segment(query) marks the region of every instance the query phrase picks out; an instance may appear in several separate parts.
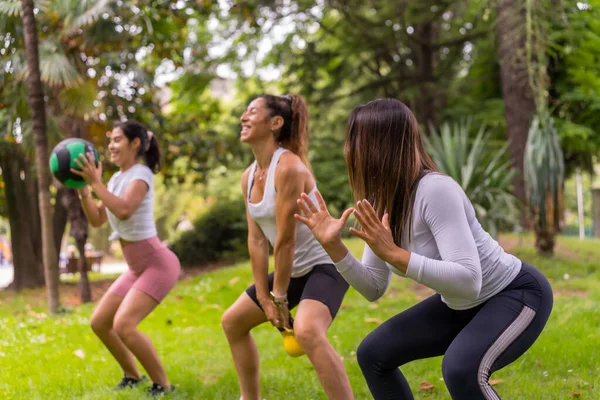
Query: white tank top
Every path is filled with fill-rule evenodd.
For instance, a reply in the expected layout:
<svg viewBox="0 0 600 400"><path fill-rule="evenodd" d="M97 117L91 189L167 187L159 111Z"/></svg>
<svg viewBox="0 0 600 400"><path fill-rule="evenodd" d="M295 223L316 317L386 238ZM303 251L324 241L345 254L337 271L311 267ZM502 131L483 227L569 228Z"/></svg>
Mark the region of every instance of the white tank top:
<svg viewBox="0 0 600 400"><path fill-rule="evenodd" d="M252 164L249 175L248 182L248 208L251 217L260 227L272 246L274 246L277 238L277 227L275 217L275 200L276 196L275 183L275 171L281 155L289 150L284 149L280 147L274 152L267 174L263 199L258 203L254 204L250 202L250 195L253 184L254 175L257 166L256 161ZM311 271L314 266L321 264L332 264L332 261L325 251L315 238L309 228L298 221L296 231L296 239L294 259L292 269L292 277L299 277L304 275ZM308 196L318 208L315 192L316 186Z"/></svg>

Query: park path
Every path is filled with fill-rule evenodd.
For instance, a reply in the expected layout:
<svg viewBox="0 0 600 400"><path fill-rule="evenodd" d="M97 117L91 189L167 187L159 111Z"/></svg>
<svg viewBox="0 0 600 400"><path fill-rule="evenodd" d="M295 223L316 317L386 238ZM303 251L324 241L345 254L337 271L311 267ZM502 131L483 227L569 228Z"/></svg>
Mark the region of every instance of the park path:
<svg viewBox="0 0 600 400"><path fill-rule="evenodd" d="M120 273L126 270L128 266L123 262L110 262L102 263L100 269L100 273L105 274L113 274ZM6 288L13 280L13 265L0 265L0 289Z"/></svg>

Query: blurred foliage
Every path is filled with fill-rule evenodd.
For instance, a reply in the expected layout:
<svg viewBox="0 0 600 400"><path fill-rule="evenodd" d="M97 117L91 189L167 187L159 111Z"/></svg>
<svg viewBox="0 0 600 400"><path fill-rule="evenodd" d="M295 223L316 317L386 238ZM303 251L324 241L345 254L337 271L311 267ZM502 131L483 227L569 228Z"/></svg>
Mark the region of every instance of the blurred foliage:
<svg viewBox="0 0 600 400"><path fill-rule="evenodd" d="M512 230L518 225L519 211L518 201L511 191L511 181L515 171L511 166L508 156L506 143L499 147L490 146L490 133L485 131L485 126L481 126L473 140L468 139L471 135L470 120L453 124L443 124L438 130L432 127L433 135L425 141L427 148L438 168L451 177L461 186L474 207L477 217L483 228L495 238L501 230Z"/></svg>
<svg viewBox="0 0 600 400"><path fill-rule="evenodd" d="M183 267L200 266L223 260L234 260L248 257L247 242L247 223L244 202L242 198L235 200L218 200L202 215L194 221L194 230L183 232L171 246L172 250L177 254Z"/></svg>
<svg viewBox="0 0 600 400"><path fill-rule="evenodd" d="M454 126L468 116L474 126L486 125L485 154L498 152L506 138L495 29L495 4L481 0L454 2L435 0L414 1L298 0L284 2L272 0L223 1L105 0L98 1L46 0L36 3L44 88L47 95L50 148L63 138L71 120L84 121L83 134L104 154L107 143L105 133L116 120L134 118L147 125L160 142L165 162L156 182L156 215L161 235L169 239L178 237L177 226L184 213L192 220L201 216L215 199L239 199L241 173L253 160L249 147L239 144L239 117L250 100L263 93L300 93L308 100L311 114L310 157L318 186L334 214L351 205L343 148L349 110L376 97L396 97L413 109L426 131L425 117L436 126ZM578 166L589 172L600 147L600 59L600 0L580 2L559 1L551 10L555 17L548 27L547 65L549 109L565 155L567 177ZM25 70L19 0L0 0L0 143L19 144L29 153L33 148L24 81ZM477 142L477 132L472 131L464 143ZM105 163L105 181L116 168ZM4 187L0 178L0 199L4 199Z"/></svg>

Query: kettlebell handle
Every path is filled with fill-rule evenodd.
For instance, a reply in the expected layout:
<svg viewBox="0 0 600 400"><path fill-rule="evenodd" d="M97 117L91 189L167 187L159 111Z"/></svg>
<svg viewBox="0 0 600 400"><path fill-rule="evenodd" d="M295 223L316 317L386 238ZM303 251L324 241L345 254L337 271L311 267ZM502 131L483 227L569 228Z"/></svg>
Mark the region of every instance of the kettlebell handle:
<svg viewBox="0 0 600 400"><path fill-rule="evenodd" d="M291 328L290 329L286 328L278 328L280 327L276 328L281 332L287 331L288 332L292 332L293 330L294 319L292 318L291 313L289 319L289 324Z"/></svg>

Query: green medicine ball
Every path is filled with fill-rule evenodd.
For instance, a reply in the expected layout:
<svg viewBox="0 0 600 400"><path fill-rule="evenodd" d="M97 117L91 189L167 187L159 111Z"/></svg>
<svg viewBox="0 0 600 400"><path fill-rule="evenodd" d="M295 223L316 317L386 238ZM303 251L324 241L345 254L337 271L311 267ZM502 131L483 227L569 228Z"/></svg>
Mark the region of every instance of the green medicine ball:
<svg viewBox="0 0 600 400"><path fill-rule="evenodd" d="M62 141L56 145L51 154L49 163L52 174L62 183L67 187L77 189L88 185L81 177L72 173L69 169L79 169L73 161L79 158L80 154L92 153L98 167L99 158L98 153L93 144L85 140L77 138L70 138Z"/></svg>

